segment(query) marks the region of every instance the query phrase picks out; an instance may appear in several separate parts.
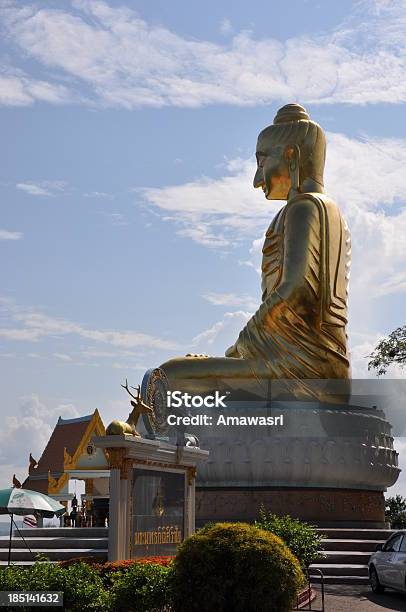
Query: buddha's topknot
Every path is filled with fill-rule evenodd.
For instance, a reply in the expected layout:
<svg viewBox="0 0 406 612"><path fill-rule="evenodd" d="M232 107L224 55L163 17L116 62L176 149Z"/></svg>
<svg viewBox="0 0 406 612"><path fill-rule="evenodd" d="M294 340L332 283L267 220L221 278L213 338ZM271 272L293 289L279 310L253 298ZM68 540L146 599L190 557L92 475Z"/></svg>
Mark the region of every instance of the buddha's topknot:
<svg viewBox="0 0 406 612"><path fill-rule="evenodd" d="M295 103L291 103L293 104L288 104L279 109L274 119L273 123L276 124L287 123L301 120L305 120L309 121L309 116L306 111L304 107Z"/></svg>

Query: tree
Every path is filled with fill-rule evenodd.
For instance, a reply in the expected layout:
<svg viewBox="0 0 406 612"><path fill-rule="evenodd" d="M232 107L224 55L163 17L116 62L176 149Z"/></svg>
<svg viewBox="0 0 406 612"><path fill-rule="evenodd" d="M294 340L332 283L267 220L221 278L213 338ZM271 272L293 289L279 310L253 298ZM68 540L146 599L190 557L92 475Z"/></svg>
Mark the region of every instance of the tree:
<svg viewBox="0 0 406 612"><path fill-rule="evenodd" d="M374 369L377 372L378 376L385 374L388 368L392 364L398 364L402 367L406 367L406 325L405 325L396 329L386 338L380 341L370 356L370 360L368 364L368 370Z"/></svg>
<svg viewBox="0 0 406 612"><path fill-rule="evenodd" d="M391 529L404 529L406 526L406 499L400 495L397 495L393 497L388 497L385 501L385 517L387 521L391 523Z"/></svg>

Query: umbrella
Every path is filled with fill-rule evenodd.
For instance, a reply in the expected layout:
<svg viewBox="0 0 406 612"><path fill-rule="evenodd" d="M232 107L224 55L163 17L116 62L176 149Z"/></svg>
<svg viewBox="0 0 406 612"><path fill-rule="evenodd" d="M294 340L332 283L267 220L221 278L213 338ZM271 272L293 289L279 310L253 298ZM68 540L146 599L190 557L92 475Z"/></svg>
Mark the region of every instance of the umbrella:
<svg viewBox="0 0 406 612"><path fill-rule="evenodd" d="M51 518L55 515L62 515L65 511L65 507L55 500L50 497L39 492L15 487L0 490L0 514L9 514L11 519L10 524L10 531L9 548L8 563L10 566L11 554L12 528L13 523L25 543L25 541L16 524L13 517L14 514L22 516L33 514L39 515L47 518Z"/></svg>
<svg viewBox="0 0 406 612"><path fill-rule="evenodd" d="M51 518L55 515L59 515L65 513L65 507L52 498L36 491L13 487L0 490L0 514L14 514L24 516L28 514L33 514L34 511L46 518Z"/></svg>

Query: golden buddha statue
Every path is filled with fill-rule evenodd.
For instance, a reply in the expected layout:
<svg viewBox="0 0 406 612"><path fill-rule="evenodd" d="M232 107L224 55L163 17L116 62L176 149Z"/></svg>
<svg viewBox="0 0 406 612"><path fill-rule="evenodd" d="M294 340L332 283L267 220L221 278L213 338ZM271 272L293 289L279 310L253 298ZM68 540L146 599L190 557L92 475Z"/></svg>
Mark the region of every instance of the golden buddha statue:
<svg viewBox="0 0 406 612"><path fill-rule="evenodd" d="M310 120L304 108L297 104L289 104L279 109L272 125L267 127L259 134L256 153L257 169L254 179L254 187L262 189L267 199L288 200L269 225L263 248L262 273L262 303L240 333L234 345L226 351L226 357L189 356L171 359L160 366L166 375L171 389L203 393L218 389L243 389L249 380L252 391L256 385L264 391L264 382L273 379L293 380L302 383L310 379L350 379L350 367L346 336L348 284L350 260L350 238L347 226L336 203L324 194L323 180L326 146L324 132L318 124Z"/></svg>

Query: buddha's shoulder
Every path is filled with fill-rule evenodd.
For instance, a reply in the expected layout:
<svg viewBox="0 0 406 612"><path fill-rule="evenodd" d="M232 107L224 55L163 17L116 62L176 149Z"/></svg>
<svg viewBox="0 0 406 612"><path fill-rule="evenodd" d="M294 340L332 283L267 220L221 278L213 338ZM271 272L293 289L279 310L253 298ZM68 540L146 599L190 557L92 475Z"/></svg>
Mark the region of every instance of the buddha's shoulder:
<svg viewBox="0 0 406 612"><path fill-rule="evenodd" d="M306 193L300 193L289 199L285 208L287 213L288 211L292 212L298 209L304 212L306 209L309 213L316 214L322 211L328 214L340 215L340 211L336 202L330 197L320 193L315 192L313 193L310 192Z"/></svg>
<svg viewBox="0 0 406 612"><path fill-rule="evenodd" d="M289 199L287 203L282 207L273 219L266 233L267 238L282 234L287 224L293 224L313 221L324 223L329 219L338 222L341 217L341 214L338 206L333 199L324 194L307 192L305 193L300 193Z"/></svg>

